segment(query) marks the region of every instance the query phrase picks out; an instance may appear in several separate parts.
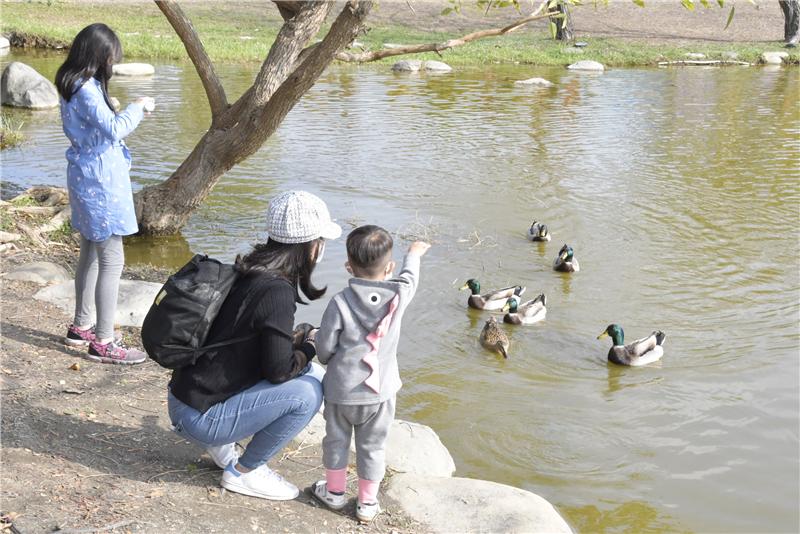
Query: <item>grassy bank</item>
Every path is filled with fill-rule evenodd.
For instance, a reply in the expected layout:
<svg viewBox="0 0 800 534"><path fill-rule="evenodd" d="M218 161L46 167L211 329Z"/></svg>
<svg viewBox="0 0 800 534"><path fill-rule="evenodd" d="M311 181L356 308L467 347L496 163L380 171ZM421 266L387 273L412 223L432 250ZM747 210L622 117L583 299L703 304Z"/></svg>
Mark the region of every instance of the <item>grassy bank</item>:
<svg viewBox="0 0 800 534"><path fill-rule="evenodd" d="M542 25L501 37L482 40L443 53L442 57L432 53L417 55L417 59L441 59L453 65L477 65L485 63L518 63L544 65L565 65L580 59L593 59L610 66L654 65L659 61L684 59L687 52L705 53L710 59L719 59L724 51L735 51L743 61L757 62L761 53L768 50L781 50L781 44L768 42L696 42L689 44L665 44L605 38L582 39L590 44L582 51L554 42ZM56 2L2 2L2 33L17 31L55 43L68 43L80 29L90 21L103 20L119 33L127 58L185 60L186 54L182 44L154 3L126 4L111 2L104 4L76 4ZM213 2L209 3L189 3L183 6L195 26L212 58L219 61L263 61L280 24L278 13L262 4ZM412 44L442 41L462 35L463 29L445 32L423 32L410 27L379 20L370 24L370 31L357 39L369 49L382 48L385 43ZM800 63L800 52L791 50L791 63ZM398 58L383 60L389 64Z"/></svg>
<svg viewBox="0 0 800 534"><path fill-rule="evenodd" d="M0 113L0 150L16 146L22 143L25 138L21 131L23 123L20 121L16 121L7 116L5 113Z"/></svg>

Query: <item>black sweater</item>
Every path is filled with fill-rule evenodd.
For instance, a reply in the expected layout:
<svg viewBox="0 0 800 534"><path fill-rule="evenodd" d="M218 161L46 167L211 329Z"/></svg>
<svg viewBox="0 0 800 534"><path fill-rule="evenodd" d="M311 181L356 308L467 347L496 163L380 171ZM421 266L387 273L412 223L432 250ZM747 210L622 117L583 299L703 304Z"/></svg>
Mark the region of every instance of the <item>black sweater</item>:
<svg viewBox="0 0 800 534"><path fill-rule="evenodd" d="M296 307L296 291L288 281L263 272L252 272L238 279L225 301L211 328L206 344L259 333L250 339L220 348L200 356L195 364L174 370L169 385L174 396L186 404L202 412L265 379L273 383L281 383L297 376L314 356L315 352L312 344L293 341L293 326Z"/></svg>

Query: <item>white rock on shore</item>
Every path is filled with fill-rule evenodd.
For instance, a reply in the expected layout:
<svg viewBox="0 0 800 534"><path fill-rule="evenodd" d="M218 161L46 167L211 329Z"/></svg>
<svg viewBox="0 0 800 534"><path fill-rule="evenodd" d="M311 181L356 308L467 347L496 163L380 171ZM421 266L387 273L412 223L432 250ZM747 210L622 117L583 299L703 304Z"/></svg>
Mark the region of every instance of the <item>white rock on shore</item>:
<svg viewBox="0 0 800 534"><path fill-rule="evenodd" d="M127 326L135 326L140 327L162 284L140 281L127 280L123 279L120 283L115 323ZM70 314L74 313L75 301L75 292L74 281L70 281L51 286L38 291L34 296L35 299L52 303Z"/></svg>
<svg viewBox="0 0 800 534"><path fill-rule="evenodd" d="M596 71L600 72L604 71L605 67L601 63L591 60L581 60L566 67L571 70Z"/></svg>
<svg viewBox="0 0 800 534"><path fill-rule="evenodd" d="M34 282L40 284L46 284L61 283L71 279L71 275L63 266L50 262L33 262L16 267L2 276L6 279Z"/></svg>
<svg viewBox="0 0 800 534"><path fill-rule="evenodd" d="M11 62L4 69L0 78L0 99L4 105L33 109L45 109L57 107L59 103L58 93L54 84L31 67L21 62Z"/></svg>
<svg viewBox="0 0 800 534"><path fill-rule="evenodd" d="M571 528L550 503L536 494L510 486L482 480L462 478L428 477L410 474L398 474L391 477L386 493L398 502L403 510L411 517L428 525L436 532L448 533L455 532L552 533L572 533Z"/></svg>
<svg viewBox="0 0 800 534"><path fill-rule="evenodd" d="M784 51L777 51L773 52L766 52L762 53L761 58L762 62L769 65L780 65L783 63L784 59L789 57L788 53Z"/></svg>
<svg viewBox="0 0 800 534"><path fill-rule="evenodd" d="M145 63L123 63L119 64L114 64L112 70L114 75L123 76L146 76L153 75L155 71L153 65Z"/></svg>
<svg viewBox="0 0 800 534"><path fill-rule="evenodd" d="M443 62L439 61L432 60L428 60L423 63L422 68L427 71L440 72L449 72L453 70L449 65Z"/></svg>
<svg viewBox="0 0 800 534"><path fill-rule="evenodd" d="M10 41L4 36L0 36L0 49L6 49L10 47Z"/></svg>
<svg viewBox="0 0 800 534"><path fill-rule="evenodd" d="M402 60L393 64L392 70L398 72L418 72L422 67L422 62L418 60Z"/></svg>

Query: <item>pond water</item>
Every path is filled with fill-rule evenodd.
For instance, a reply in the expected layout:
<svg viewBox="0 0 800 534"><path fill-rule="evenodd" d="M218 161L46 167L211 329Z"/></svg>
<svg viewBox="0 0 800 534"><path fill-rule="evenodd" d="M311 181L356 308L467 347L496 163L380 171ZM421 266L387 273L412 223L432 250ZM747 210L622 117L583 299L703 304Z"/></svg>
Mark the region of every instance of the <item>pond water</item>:
<svg viewBox="0 0 800 534"><path fill-rule="evenodd" d="M397 258L412 236L428 236L435 244L424 260L421 287L406 317L399 355L404 382L397 415L432 426L455 457L459 476L483 478L532 490L555 504L576 530L587 532L798 532L800 317L799 227L800 219L800 79L797 69L732 68L614 69L600 75L522 66L474 68L438 76L392 74L386 67L332 67L290 114L278 131L255 156L226 175L178 238L130 242L127 261L153 261L177 266L192 252L205 252L229 260L262 237L265 203L277 191L300 187L322 195L346 230L365 222L381 224L397 234ZM135 160L132 175L137 187L164 179L177 167L210 122L205 96L190 64L157 64L153 79L112 79L111 92L124 102L140 93L156 97L158 108L128 140ZM467 295L456 290L469 277L478 278L485 289L524 283L531 298L542 291L548 296L548 319L534 326L510 328L510 358L505 361L480 349L477 336L488 314L465 308ZM64 186L64 140L57 112L15 112L30 139L22 148L2 152L2 180L22 187L42 183ZM611 322L622 324L630 340L660 329L667 333L664 360L647 368L622 368L606 364L609 342L594 339ZM346 284L344 241L331 242L315 278L333 293ZM230 96L240 94L253 77L255 65L221 65L220 70ZM583 270L572 275L556 273L550 267L562 243L572 244ZM22 59L52 79L62 55L10 55L2 60ZM524 233L534 218L548 223L555 241L544 245L527 242ZM540 75L558 84L552 90L515 86L513 81ZM318 321L327 299L300 310L299 320Z"/></svg>

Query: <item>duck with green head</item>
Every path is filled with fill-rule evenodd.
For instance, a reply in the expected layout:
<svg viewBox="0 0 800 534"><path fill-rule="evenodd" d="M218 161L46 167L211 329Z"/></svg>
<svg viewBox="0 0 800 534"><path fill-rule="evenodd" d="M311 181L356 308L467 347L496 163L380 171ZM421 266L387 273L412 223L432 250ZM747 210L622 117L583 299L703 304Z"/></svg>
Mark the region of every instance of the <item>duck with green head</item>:
<svg viewBox="0 0 800 534"><path fill-rule="evenodd" d="M504 307L509 298L516 298L519 302L519 297L523 294L526 289L524 286L513 286L481 294L481 289L480 282L476 279L470 279L459 289L462 290L470 289L471 293L467 302L469 307L484 310L499 310Z"/></svg>
<svg viewBox="0 0 800 534"><path fill-rule="evenodd" d="M533 221L528 231L528 237L531 241L538 242L549 242L551 238L547 225L543 223L537 221Z"/></svg>
<svg viewBox="0 0 800 534"><path fill-rule="evenodd" d="M505 332L501 328L494 317L490 317L486 322L479 338L481 345L485 348L491 351L500 353L504 358L508 359L508 352L510 344L509 340Z"/></svg>
<svg viewBox="0 0 800 534"><path fill-rule="evenodd" d="M566 244L560 249L558 256L555 260L553 266L554 270L562 272L578 272L580 269L578 261L574 256L574 251L572 247Z"/></svg>
<svg viewBox="0 0 800 534"><path fill-rule="evenodd" d="M664 354L663 345L666 335L661 331L655 331L648 337L636 340L628 344L624 344L624 332L621 326L612 323L597 338L611 337L613 344L608 353L608 361L616 364L630 366L643 366L660 360Z"/></svg>
<svg viewBox="0 0 800 534"><path fill-rule="evenodd" d="M503 319L505 323L521 325L528 325L536 323L544 319L546 315L546 296L542 293L534 299L521 304L517 300L509 299L501 311L506 312Z"/></svg>

